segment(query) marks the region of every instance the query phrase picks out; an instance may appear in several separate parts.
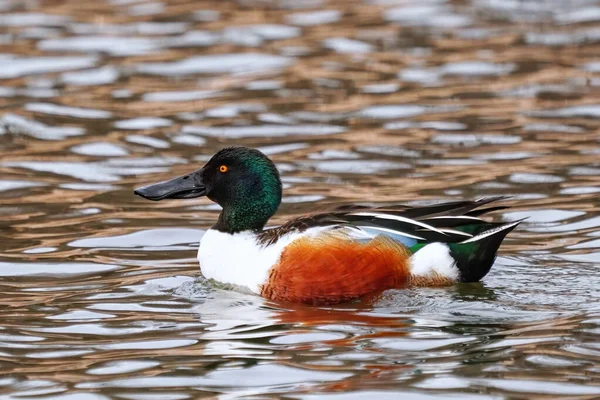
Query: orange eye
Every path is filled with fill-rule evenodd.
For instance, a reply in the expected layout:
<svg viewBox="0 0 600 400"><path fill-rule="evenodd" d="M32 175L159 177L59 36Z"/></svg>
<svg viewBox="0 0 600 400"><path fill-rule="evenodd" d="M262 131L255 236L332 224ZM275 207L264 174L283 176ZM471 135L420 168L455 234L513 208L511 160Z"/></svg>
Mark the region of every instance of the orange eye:
<svg viewBox="0 0 600 400"><path fill-rule="evenodd" d="M222 173L224 173L228 171L228 167L226 165L222 165L219 167L219 171Z"/></svg>

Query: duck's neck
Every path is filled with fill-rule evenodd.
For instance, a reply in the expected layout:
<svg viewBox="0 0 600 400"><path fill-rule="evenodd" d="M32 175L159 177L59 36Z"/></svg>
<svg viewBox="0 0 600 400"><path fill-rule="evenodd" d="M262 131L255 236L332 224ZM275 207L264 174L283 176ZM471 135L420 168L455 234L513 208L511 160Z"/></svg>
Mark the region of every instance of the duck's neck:
<svg viewBox="0 0 600 400"><path fill-rule="evenodd" d="M253 196L244 201L237 202L233 204L223 206L223 209L213 229L232 234L243 231L259 231L263 229L267 222L277 210L281 199L280 194L274 194L270 195L264 194L260 196Z"/></svg>
<svg viewBox="0 0 600 400"><path fill-rule="evenodd" d="M263 229L271 215L267 215L260 210L253 211L250 209L238 210L240 209L232 209L226 210L224 209L221 213L216 223L213 228L222 232L231 233L231 234L243 231L258 231Z"/></svg>

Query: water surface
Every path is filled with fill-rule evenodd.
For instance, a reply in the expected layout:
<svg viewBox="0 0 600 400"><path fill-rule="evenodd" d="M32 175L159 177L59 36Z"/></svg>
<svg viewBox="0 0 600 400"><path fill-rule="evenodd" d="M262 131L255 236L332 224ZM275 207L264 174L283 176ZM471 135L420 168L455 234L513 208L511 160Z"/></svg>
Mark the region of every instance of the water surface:
<svg viewBox="0 0 600 400"><path fill-rule="evenodd" d="M600 69L598 65L600 5L596 0L550 1L474 0L460 1L245 1L233 2L173 1L37 2L0 1L0 158L0 291L0 397L6 398L67 399L174 399L219 398L376 399L600 399L600 156ZM393 202L418 204L507 194L511 209L490 216L498 222L530 217L505 241L492 272L480 283L433 289L389 290L377 298L333 307L311 307L276 303L210 285L201 277L195 257L197 242L218 216L218 208L206 200L151 203L132 195L132 188L198 169L216 150L232 144L257 147L274 158L282 174L286 194L274 224L302 213L349 203L383 204Z"/></svg>

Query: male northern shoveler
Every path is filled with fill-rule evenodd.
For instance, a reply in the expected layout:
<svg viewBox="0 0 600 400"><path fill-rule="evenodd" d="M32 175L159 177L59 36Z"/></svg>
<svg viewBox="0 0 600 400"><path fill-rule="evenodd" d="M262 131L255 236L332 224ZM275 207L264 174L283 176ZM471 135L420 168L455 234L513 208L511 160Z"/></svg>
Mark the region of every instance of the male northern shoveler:
<svg viewBox="0 0 600 400"><path fill-rule="evenodd" d="M134 193L150 200L185 199L206 196L222 207L217 223L202 236L197 257L204 277L221 282L245 287L269 299L316 304L334 304L386 289L413 286L437 286L478 281L488 273L495 259L497 250L505 236L518 225L519 221L507 224L486 222L478 217L482 214L507 207L478 208L500 198L450 202L422 207L390 206L377 208L360 206L344 206L330 212L302 216L275 228L265 229L265 224L278 208L282 197L282 186L278 170L272 161L260 151L244 147L232 147L218 151L203 168L187 175L137 189Z"/></svg>

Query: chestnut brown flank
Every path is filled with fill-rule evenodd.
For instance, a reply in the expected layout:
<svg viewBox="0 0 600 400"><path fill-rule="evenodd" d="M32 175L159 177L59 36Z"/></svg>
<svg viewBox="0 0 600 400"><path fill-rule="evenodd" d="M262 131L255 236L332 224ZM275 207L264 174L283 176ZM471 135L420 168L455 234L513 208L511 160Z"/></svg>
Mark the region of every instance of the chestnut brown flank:
<svg viewBox="0 0 600 400"><path fill-rule="evenodd" d="M328 235L315 238L304 238L296 240L286 247L281 256L279 263L272 268L267 282L262 286L261 295L272 300L308 303L309 304L333 304L351 300L376 291L405 286L409 279L409 264L410 252L406 247L384 236L379 236L367 243L358 243L346 237L334 235Z"/></svg>

